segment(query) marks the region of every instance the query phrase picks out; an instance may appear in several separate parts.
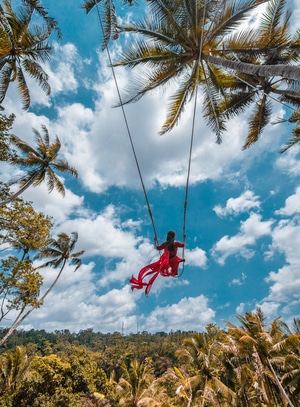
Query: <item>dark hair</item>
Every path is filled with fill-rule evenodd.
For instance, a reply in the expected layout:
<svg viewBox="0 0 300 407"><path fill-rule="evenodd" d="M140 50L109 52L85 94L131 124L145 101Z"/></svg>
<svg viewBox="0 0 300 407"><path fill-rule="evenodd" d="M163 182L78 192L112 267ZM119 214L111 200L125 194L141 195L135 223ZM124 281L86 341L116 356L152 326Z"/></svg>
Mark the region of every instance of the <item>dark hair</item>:
<svg viewBox="0 0 300 407"><path fill-rule="evenodd" d="M168 231L166 240L167 242L167 248L169 251L173 251L175 247L174 244L174 240L176 235L174 231L173 230L169 230L171 231Z"/></svg>
<svg viewBox="0 0 300 407"><path fill-rule="evenodd" d="M168 240L166 241L174 240L176 235L175 232L176 231L171 230L169 231L168 231L166 240Z"/></svg>

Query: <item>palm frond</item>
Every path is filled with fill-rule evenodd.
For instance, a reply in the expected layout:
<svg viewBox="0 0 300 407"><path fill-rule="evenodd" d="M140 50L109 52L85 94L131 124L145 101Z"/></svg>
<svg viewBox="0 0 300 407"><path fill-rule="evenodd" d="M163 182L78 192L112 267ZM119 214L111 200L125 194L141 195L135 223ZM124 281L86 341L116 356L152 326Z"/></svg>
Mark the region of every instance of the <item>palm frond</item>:
<svg viewBox="0 0 300 407"><path fill-rule="evenodd" d="M169 30L175 32L179 33L181 30L180 17L182 8L180 2L175 1L171 0L163 0L159 1L155 0L147 0L150 10L150 15L152 15L159 18L162 22L166 22ZM179 8L179 13L178 11Z"/></svg>
<svg viewBox="0 0 300 407"><path fill-rule="evenodd" d="M260 25L262 31L265 35L269 37L271 43L276 37L274 34L280 26L282 22L283 14L285 6L286 0L272 0L268 2L267 7L261 18ZM290 17L290 13L287 13L284 20L283 25L284 28L281 30L284 32L287 26L288 21Z"/></svg>
<svg viewBox="0 0 300 407"><path fill-rule="evenodd" d="M142 19L135 23L128 25L120 26L119 28L121 32L125 32L139 34L146 38L150 38L151 42L144 42L140 39L136 44L137 47L140 41L145 47L147 45L151 47L150 43L151 44L157 42L161 49L168 47L172 47L180 48L175 34L169 28L166 30L164 24L162 25L160 20L156 19L153 15L152 18L146 19Z"/></svg>
<svg viewBox="0 0 300 407"><path fill-rule="evenodd" d="M227 119L239 116L243 112L247 109L254 100L256 92L255 90L251 91L239 92L233 93L225 98L219 105L220 109L220 113Z"/></svg>
<svg viewBox="0 0 300 407"><path fill-rule="evenodd" d="M9 184L11 185L15 184L19 184L21 189L25 187L27 185L31 185L34 181L36 179L40 176L40 173L38 169L34 168L33 170L27 172L21 176L19 176L14 179L10 180Z"/></svg>
<svg viewBox="0 0 300 407"><path fill-rule="evenodd" d="M6 14L1 6L3 5L0 5L0 23L4 30L6 34L10 41L12 47L15 47L15 41L12 30L7 17L6 16L7 13L8 15L13 13L13 12L9 4L7 4Z"/></svg>
<svg viewBox="0 0 300 407"><path fill-rule="evenodd" d="M119 57L117 61L113 63L113 67L120 66L124 66L129 68L133 68L138 65L148 65L150 68L156 65L160 64L162 67L168 63L170 64L176 61L179 56L175 53L167 49L161 44L150 44L143 40L137 42L123 52L122 56Z"/></svg>
<svg viewBox="0 0 300 407"><path fill-rule="evenodd" d="M186 69L186 64L183 62L181 65L179 60L174 56L168 54L168 60L164 63L160 55L147 58L143 59L146 64L154 66L154 68L145 70L138 76L134 79L133 83L130 84L130 88L127 89L127 96L123 97L122 104L134 102L138 100L147 92L151 91L157 87L165 85L172 81L181 74L181 71ZM176 60L178 64L171 63Z"/></svg>
<svg viewBox="0 0 300 407"><path fill-rule="evenodd" d="M211 25L206 32L205 39L206 42L209 42L216 38L222 38L227 34L238 28L242 20L248 16L251 11L259 5L264 3L268 0L249 0L237 2L231 0L226 3L226 9L221 13L217 14L216 18L211 18Z"/></svg>
<svg viewBox="0 0 300 407"><path fill-rule="evenodd" d="M10 140L14 145L15 146L25 154L34 153L32 154L38 155L34 148L29 145L28 143L17 136L15 135L11 135ZM17 164L19 164L18 161ZM19 156L18 158L20 158Z"/></svg>
<svg viewBox="0 0 300 407"><path fill-rule="evenodd" d="M299 124L295 126L295 127L292 132L292 136L285 145L282 149L280 149L279 153L282 154L295 145L300 142L300 122L299 120Z"/></svg>
<svg viewBox="0 0 300 407"><path fill-rule="evenodd" d="M198 84L198 67L196 63L192 74L189 74L182 78L181 79L181 84L175 93L170 98L171 103L169 105L167 113L167 118L164 123L160 132L161 135L172 129L178 121L186 103L194 95L195 89Z"/></svg>
<svg viewBox="0 0 300 407"><path fill-rule="evenodd" d="M54 162L50 163L50 166L54 168L58 171L63 173L67 173L75 177L76 178L78 178L78 172L75 167L70 166L67 161L52 161Z"/></svg>
<svg viewBox="0 0 300 407"><path fill-rule="evenodd" d="M27 178L28 182L31 182L32 187L36 187L40 185L44 182L46 174L46 172L41 169L37 169L32 175L33 170L31 173L31 177L29 172L26 178ZM25 186L26 184L26 183L21 181L21 178L18 183L19 183L21 188ZM24 180L25 182L25 177Z"/></svg>
<svg viewBox="0 0 300 407"><path fill-rule="evenodd" d="M247 137L246 142L243 147L243 149L250 147L253 143L257 142L258 139L264 128L268 124L271 114L271 104L270 100L268 100L266 95L262 95L264 96L255 104L254 111L248 121L249 125L249 132Z"/></svg>
<svg viewBox="0 0 300 407"><path fill-rule="evenodd" d="M10 64L6 64L4 61L3 67L0 72L0 103L2 103L6 96L7 91L11 81L11 76L13 71L12 69L12 65Z"/></svg>
<svg viewBox="0 0 300 407"><path fill-rule="evenodd" d="M116 18L115 11L113 3L109 0L104 0L103 3L102 7L105 11L98 11L98 15L100 19L100 23L102 31L103 38L102 49L103 50L106 48L111 38L112 31L116 32L115 31L116 22Z"/></svg>
<svg viewBox="0 0 300 407"><path fill-rule="evenodd" d="M54 189L54 188L63 196L65 196L65 189L63 184L59 179L51 168L48 168L45 174L48 192L51 193Z"/></svg>
<svg viewBox="0 0 300 407"><path fill-rule="evenodd" d="M33 129L35 135L35 139L38 146L38 151L40 151L42 155L43 156L47 155L48 150L50 146L50 139L49 132L46 126L44 125L40 126L42 127L43 136L41 136L39 132L35 129ZM59 139L57 143L57 137L56 135L56 140L54 144L57 145L58 145L58 149L59 149L61 145L60 144Z"/></svg>
<svg viewBox="0 0 300 407"><path fill-rule="evenodd" d="M24 110L28 110L30 106L30 95L28 86L22 70L18 66L17 71L17 87L23 103L23 108Z"/></svg>
<svg viewBox="0 0 300 407"><path fill-rule="evenodd" d="M223 46L222 52L238 52L236 51L245 52L249 52L252 50L259 52L264 43L262 43L261 33L255 29L249 30L243 30L235 32L227 37L222 43L222 48Z"/></svg>
<svg viewBox="0 0 300 407"><path fill-rule="evenodd" d="M84 253L84 249L83 251L76 253L76 254L76 258L71 258L71 264L76 266L74 270L75 273L79 267L82 265L82 260L78 258L77 257L78 256L82 255ZM71 256L71 257L75 255L75 254Z"/></svg>
<svg viewBox="0 0 300 407"><path fill-rule="evenodd" d="M40 64L39 64L35 61L27 59L24 59L22 62L23 67L25 72L27 73L38 82L38 83L47 96L49 96L51 92L51 88L48 81L49 77L49 76L43 69Z"/></svg>
<svg viewBox="0 0 300 407"><path fill-rule="evenodd" d="M222 133L226 130L225 121L225 117L221 115L220 106L220 92L218 87L216 87L212 77L210 75L210 68L208 64L207 69L207 73L203 68L205 79L203 87L204 91L204 103L203 107L204 117L206 119L208 126L212 129L216 136L216 140L219 145L222 141Z"/></svg>
<svg viewBox="0 0 300 407"><path fill-rule="evenodd" d="M96 6L102 2L104 0L83 0L84 2L84 4L80 7L85 10L87 14Z"/></svg>

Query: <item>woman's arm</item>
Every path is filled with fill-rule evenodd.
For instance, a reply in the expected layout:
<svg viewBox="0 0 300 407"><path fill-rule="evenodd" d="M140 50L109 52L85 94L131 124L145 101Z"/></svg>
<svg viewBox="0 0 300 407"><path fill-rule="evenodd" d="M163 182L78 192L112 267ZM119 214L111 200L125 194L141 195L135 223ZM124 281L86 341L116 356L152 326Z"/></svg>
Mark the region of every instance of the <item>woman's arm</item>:
<svg viewBox="0 0 300 407"><path fill-rule="evenodd" d="M180 247L181 248L185 246L185 244L184 243L178 242L177 241L175 242L174 243L176 247Z"/></svg>
<svg viewBox="0 0 300 407"><path fill-rule="evenodd" d="M165 242L160 245L156 244L156 248L157 250L161 250L165 248L166 246L166 242Z"/></svg>

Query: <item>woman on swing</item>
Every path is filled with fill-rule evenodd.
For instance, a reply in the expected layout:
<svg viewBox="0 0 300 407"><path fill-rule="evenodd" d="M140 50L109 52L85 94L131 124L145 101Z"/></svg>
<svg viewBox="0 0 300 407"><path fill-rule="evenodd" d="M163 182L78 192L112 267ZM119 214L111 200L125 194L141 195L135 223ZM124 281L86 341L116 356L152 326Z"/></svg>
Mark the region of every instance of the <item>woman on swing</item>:
<svg viewBox="0 0 300 407"><path fill-rule="evenodd" d="M180 246L180 248L184 247L184 244L174 240L176 235L174 231L170 230L167 234L166 241L159 245L156 237L155 240L156 250L164 250L163 254L161 255L159 260L144 267L139 271L137 278L133 277L129 280L131 284L131 289L141 289L145 287L145 294L147 295L151 288L153 283L160 273L164 277L172 276L174 277L178 276L178 267L180 262L184 262L186 260L177 256L177 251ZM145 278L153 273L153 275L148 282L144 281Z"/></svg>

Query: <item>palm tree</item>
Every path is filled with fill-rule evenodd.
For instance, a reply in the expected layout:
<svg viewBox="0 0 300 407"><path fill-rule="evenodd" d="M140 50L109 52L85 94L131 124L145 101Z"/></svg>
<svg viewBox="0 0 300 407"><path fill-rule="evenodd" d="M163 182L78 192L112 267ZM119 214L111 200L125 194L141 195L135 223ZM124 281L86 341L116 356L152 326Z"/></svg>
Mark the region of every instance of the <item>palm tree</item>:
<svg viewBox="0 0 300 407"><path fill-rule="evenodd" d="M0 360L0 394L2 395L8 392L12 393L16 388L20 384L24 378L28 370L30 363L26 353L25 348L24 348L18 346L14 349L6 352L1 355Z"/></svg>
<svg viewBox="0 0 300 407"><path fill-rule="evenodd" d="M177 350L176 355L181 362L193 365L196 374L187 381L188 387L184 388L185 392L191 400L200 398L202 407L210 403L209 405L218 405L221 400L223 405L234 406L236 402L236 397L235 393L222 379L222 372L225 368L222 364L221 355L219 347L218 335L207 333L194 333L191 338L184 340L184 348ZM192 390L192 396L189 395Z"/></svg>
<svg viewBox="0 0 300 407"><path fill-rule="evenodd" d="M147 391L154 379L152 363L148 359L144 362L140 362L135 359L130 362L129 366L124 362L122 365L123 374L118 383L116 388L118 392L121 395L120 404L126 407L138 407L144 398L145 399L147 396Z"/></svg>
<svg viewBox="0 0 300 407"><path fill-rule="evenodd" d="M300 404L300 345L299 347L300 339L300 319L294 319L292 326L293 330L290 330L288 326L284 325L286 333L284 340L281 344L279 341L280 350L283 354L282 358L278 360L281 364L281 374L282 372L281 380L282 384L287 391L292 402L295 406Z"/></svg>
<svg viewBox="0 0 300 407"><path fill-rule="evenodd" d="M71 264L75 266L75 271L81 266L82 262L80 257L84 252L84 250L74 253L72 253L76 244L78 237L77 232L72 232L71 237L65 233L60 233L57 240L53 238L48 247L42 248L36 256L36 259L46 258L51 259L37 268L38 269L50 266L55 268L60 267L60 269L55 279L45 292L25 314L19 314L6 334L0 341L0 346L2 345L17 327L37 308L42 304L59 279L66 264L70 259Z"/></svg>
<svg viewBox="0 0 300 407"><path fill-rule="evenodd" d="M295 336L287 338L284 331L286 327L280 320L280 318L275 319L268 330L265 327L265 316L259 307L256 312L246 313L245 316L236 316L243 326L239 327L229 322L227 323L228 327L228 334L234 342L236 346L236 356L239 356L238 362L238 366L250 365L253 370L255 383L251 384L256 390L258 401L265 403L275 403L275 405L287 404L291 407L294 407L287 393L282 384L279 376L274 366L280 366L283 362L281 356L282 350L287 349L289 343L293 343L293 346L299 347L299 336Z"/></svg>
<svg viewBox="0 0 300 407"><path fill-rule="evenodd" d="M3 7L0 4L0 104L4 100L10 83L16 81L18 90L22 99L24 109L27 110L30 105L30 94L25 75L26 74L35 79L48 96L50 93L50 86L48 82L48 76L39 62L43 63L48 61L50 56L51 47L46 41L51 35L53 30L57 30L57 24L54 19L50 18L42 5L36 0L24 0L17 13L14 12L11 4L11 0L4 0ZM35 11L42 16L43 26L36 24Z"/></svg>
<svg viewBox="0 0 300 407"><path fill-rule="evenodd" d="M41 135L37 130L33 129L37 145L36 150L25 142L25 141L14 135L11 136L11 142L26 156L13 156L10 161L11 164L22 167L29 168L29 171L11 183L16 183L20 184L20 188L17 192L0 202L0 206L6 205L6 204L11 202L30 186L37 186L43 182L46 177L47 181L47 185L50 193L55 187L64 197L65 193L65 189L63 184L57 176L54 171L55 170L65 173L69 173L77 178L78 174L75 168L70 166L66 161L56 160L61 146L60 139L56 136L54 143L50 144L49 135L46 126L42 126L43 134Z"/></svg>
<svg viewBox="0 0 300 407"><path fill-rule="evenodd" d="M225 124L228 118L224 113L224 108L220 104L237 84L236 74L242 73L249 76L256 76L267 80L277 75L283 85L287 79L294 84L300 80L300 67L288 63L299 59L300 34L299 30L294 37L283 36L284 32L282 26L271 22L268 28L273 29L275 37L271 45L260 47L254 49L250 41L243 46L243 36L235 36L235 47L227 48L229 38L242 22L257 6L267 2L267 0L247 0L242 2L228 1L220 1L211 2L204 0L195 1L177 0L146 0L149 5L148 18L118 28L122 32L136 34L136 41L122 50L121 55L113 65L130 68L143 67L133 84L131 83L127 96L122 100L121 104L137 101L146 93L158 87L177 81L179 87L171 97L166 119L161 134L171 130L177 122L187 103L201 84L204 97L204 115L209 125L216 134L218 143L221 141L221 133L226 129ZM260 26L251 32L251 40L258 39L263 28ZM255 56L254 62L245 58L247 54ZM271 64L274 54L278 54L275 63ZM282 93L287 94L289 89L282 89ZM281 14L277 11L276 18Z"/></svg>

